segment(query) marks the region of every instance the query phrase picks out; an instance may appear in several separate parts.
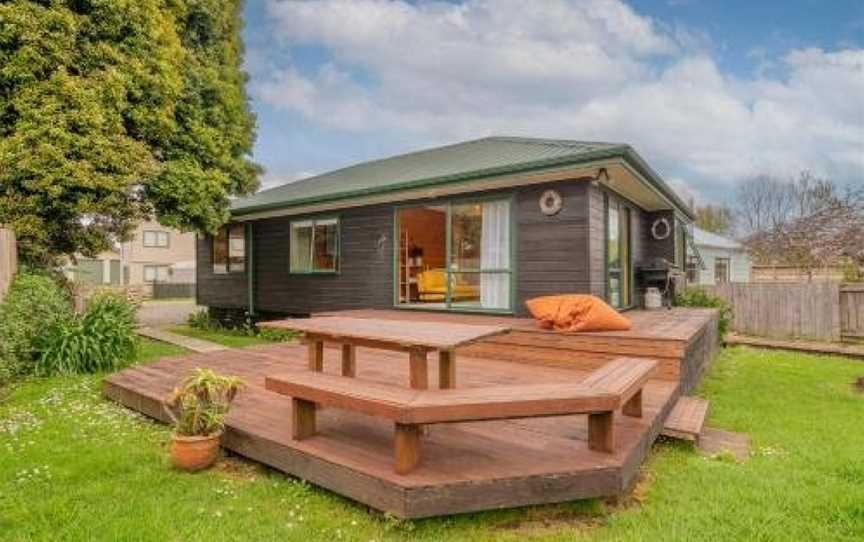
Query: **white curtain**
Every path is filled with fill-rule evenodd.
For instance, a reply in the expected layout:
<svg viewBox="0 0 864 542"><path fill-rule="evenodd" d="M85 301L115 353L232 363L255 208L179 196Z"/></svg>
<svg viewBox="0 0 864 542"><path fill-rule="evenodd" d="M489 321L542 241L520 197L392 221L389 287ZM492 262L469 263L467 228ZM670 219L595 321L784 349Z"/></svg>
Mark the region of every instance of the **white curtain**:
<svg viewBox="0 0 864 542"><path fill-rule="evenodd" d="M510 217L509 200L486 202L482 204L481 270L510 270ZM483 272L481 276L480 286L481 294L481 304L482 308L499 309L509 309L510 279L510 273L493 273Z"/></svg>

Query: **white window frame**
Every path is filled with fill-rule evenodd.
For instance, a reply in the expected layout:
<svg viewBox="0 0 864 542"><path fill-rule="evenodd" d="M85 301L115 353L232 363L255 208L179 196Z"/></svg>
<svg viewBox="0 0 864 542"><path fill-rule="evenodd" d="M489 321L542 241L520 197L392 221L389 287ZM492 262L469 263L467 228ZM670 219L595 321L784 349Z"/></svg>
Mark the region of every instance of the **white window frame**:
<svg viewBox="0 0 864 542"><path fill-rule="evenodd" d="M143 246L146 248L169 248L170 242L169 232L156 230L145 230L142 236ZM148 236L150 240L148 243Z"/></svg>
<svg viewBox="0 0 864 542"><path fill-rule="evenodd" d="M143 267L143 281L149 284L162 283L166 283L170 281L171 269L171 265L159 264L145 264ZM148 279L148 270L153 270L154 276ZM164 269L164 275L159 271Z"/></svg>

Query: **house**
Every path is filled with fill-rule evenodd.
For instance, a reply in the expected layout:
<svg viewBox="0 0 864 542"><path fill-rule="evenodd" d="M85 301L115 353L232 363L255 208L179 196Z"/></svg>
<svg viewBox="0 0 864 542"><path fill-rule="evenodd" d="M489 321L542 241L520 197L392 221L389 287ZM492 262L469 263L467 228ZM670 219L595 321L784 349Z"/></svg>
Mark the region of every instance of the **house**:
<svg viewBox="0 0 864 542"><path fill-rule="evenodd" d="M748 250L741 243L723 236L694 227L693 232L693 241L701 258L701 263L695 255L688 257L687 272L687 282L691 284L712 285L720 283L737 282L750 282L752 262Z"/></svg>
<svg viewBox="0 0 864 542"><path fill-rule="evenodd" d="M128 241L120 243L112 250L101 253L95 258L78 257L77 264L69 264L66 268L67 276L81 282L96 284L123 285L143 287L151 294L154 283L191 284L195 283L195 234L182 232L165 227L155 221L144 221L137 226Z"/></svg>
<svg viewBox="0 0 864 542"><path fill-rule="evenodd" d="M234 202L231 222L214 236L203 236L198 239L197 302L225 315L248 311L263 315L300 314L357 308L399 308L526 315L525 300L536 296L563 293L594 293L622 310L640 303L637 263L665 259L683 272L691 210L629 145L510 137L490 137L362 163L273 188Z"/></svg>

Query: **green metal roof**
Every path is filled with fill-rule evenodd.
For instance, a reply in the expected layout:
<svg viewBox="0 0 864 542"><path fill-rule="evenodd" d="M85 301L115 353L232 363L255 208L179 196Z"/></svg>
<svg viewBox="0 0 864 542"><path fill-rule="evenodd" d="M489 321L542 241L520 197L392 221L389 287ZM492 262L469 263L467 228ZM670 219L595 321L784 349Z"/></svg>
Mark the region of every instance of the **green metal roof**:
<svg viewBox="0 0 864 542"><path fill-rule="evenodd" d="M677 204L688 215L690 211L629 146L624 144L510 137L489 137L361 163L266 190L232 203L232 214L239 216L264 211L420 187L564 165L605 158L620 157L627 159L665 195Z"/></svg>

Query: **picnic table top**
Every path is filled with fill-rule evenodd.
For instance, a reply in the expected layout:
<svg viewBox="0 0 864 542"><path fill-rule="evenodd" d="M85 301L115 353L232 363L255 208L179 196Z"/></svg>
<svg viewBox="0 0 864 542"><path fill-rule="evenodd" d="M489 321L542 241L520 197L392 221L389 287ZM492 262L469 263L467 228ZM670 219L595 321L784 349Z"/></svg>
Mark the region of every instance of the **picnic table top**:
<svg viewBox="0 0 864 542"><path fill-rule="evenodd" d="M264 327L296 330L337 340L365 340L403 348L419 347L438 350L449 350L491 336L508 332L511 327L502 325L471 325L459 323L400 321L389 319L360 318L334 316L288 319L260 323Z"/></svg>

